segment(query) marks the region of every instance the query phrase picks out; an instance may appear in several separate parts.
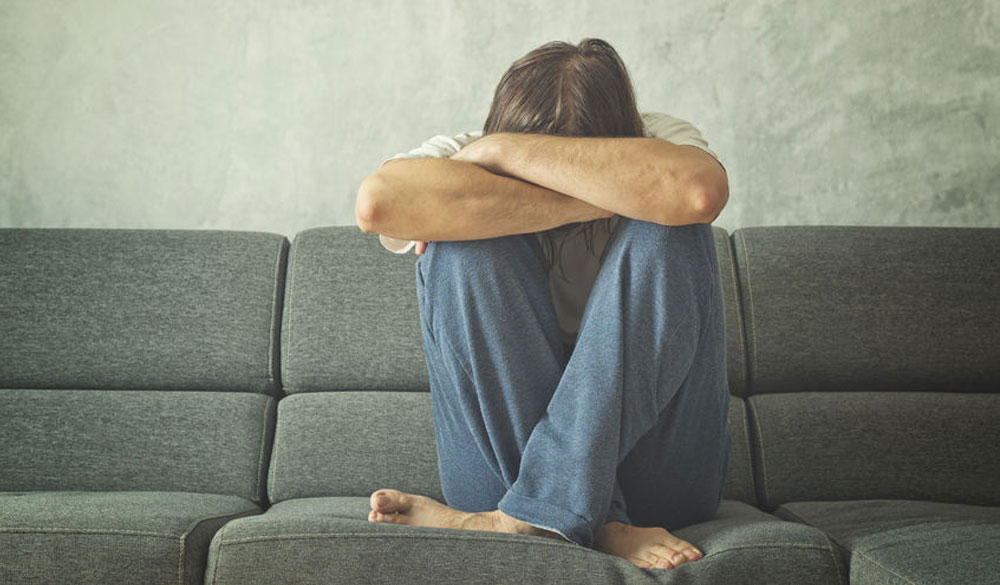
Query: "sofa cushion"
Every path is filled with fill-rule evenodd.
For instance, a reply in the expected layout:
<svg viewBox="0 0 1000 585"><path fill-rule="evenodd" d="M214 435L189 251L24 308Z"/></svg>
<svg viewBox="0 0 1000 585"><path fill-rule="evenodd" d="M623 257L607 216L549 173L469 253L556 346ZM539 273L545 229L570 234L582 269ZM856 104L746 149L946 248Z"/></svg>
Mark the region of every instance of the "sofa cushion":
<svg viewBox="0 0 1000 585"><path fill-rule="evenodd" d="M734 233L737 266L748 339L751 393L818 391L889 391L1000 392L1000 303L996 302L1000 281L1000 229L832 227L818 227L747 228Z"/></svg>
<svg viewBox="0 0 1000 585"><path fill-rule="evenodd" d="M292 395L280 400L268 484L269 499L273 503L295 498L327 496L366 496L377 489L387 486L443 500L438 474L435 436L430 406L430 394L425 392L318 392Z"/></svg>
<svg viewBox="0 0 1000 585"><path fill-rule="evenodd" d="M770 507L791 501L877 499L933 500L982 505L1000 505L1000 459L994 455L1000 440L1000 394L903 393L844 393L761 394L748 400L753 428L758 488L762 505Z"/></svg>
<svg viewBox="0 0 1000 585"><path fill-rule="evenodd" d="M282 326L282 366L284 389L288 393L329 390L372 390L427 391L429 384L421 337L416 292L414 254L398 255L387 252L380 244L376 235L365 235L352 225L306 230L296 235L290 251L287 297Z"/></svg>
<svg viewBox="0 0 1000 585"><path fill-rule="evenodd" d="M268 484L270 502L278 502L294 498L330 496L366 496L376 489L390 487L443 500L438 473L434 430L429 393L392 392L318 392L292 395L280 400ZM724 497L749 502L755 502L744 401L734 396L729 407L732 445Z"/></svg>
<svg viewBox="0 0 1000 585"><path fill-rule="evenodd" d="M289 500L275 505L262 515L231 522L218 532L211 545L206 580L214 584L327 583L441 583L484 584L563 583L626 584L681 583L807 583L819 585L843 583L831 544L821 532L801 524L784 522L743 503L724 501L716 520L677 531L679 536L689 539L707 553L703 559L672 570L642 570L624 560L567 542L538 537L368 523L368 498L321 498Z"/></svg>
<svg viewBox="0 0 1000 585"><path fill-rule="evenodd" d="M203 583L204 569L209 542L218 528L231 519L261 512L259 507L239 497L188 493L150 492L31 492L27 493L0 493L0 583L145 584L199 585Z"/></svg>
<svg viewBox="0 0 1000 585"><path fill-rule="evenodd" d="M235 495L258 503L264 500L264 484L276 400L262 394L214 392L95 391L0 389L0 412L4 413L0 431L0 491L57 490L112 491L150 490L204 492Z"/></svg>
<svg viewBox="0 0 1000 585"><path fill-rule="evenodd" d="M23 388L199 390L254 392L275 392L277 388L277 340L287 242L283 236L259 233L201 231L0 229L0 356L0 388Z"/></svg>
<svg viewBox="0 0 1000 585"><path fill-rule="evenodd" d="M942 585L954 583L1000 583L1000 508L928 502L873 500L840 502L800 502L787 504L778 509L778 515L817 527L829 534L850 562L850 581L852 585Z"/></svg>

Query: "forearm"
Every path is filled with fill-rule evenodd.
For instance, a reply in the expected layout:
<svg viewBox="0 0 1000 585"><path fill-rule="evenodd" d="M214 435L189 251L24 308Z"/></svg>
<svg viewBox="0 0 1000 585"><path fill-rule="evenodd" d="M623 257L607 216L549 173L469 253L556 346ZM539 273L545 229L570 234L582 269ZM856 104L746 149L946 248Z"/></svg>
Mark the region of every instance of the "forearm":
<svg viewBox="0 0 1000 585"><path fill-rule="evenodd" d="M436 241L481 239L514 234L543 231L568 223L607 217L611 214L584 201L515 178L500 176L471 163L448 159L404 159L389 162L362 183L356 202L356 220L362 230L400 239Z"/></svg>
<svg viewBox="0 0 1000 585"><path fill-rule="evenodd" d="M577 198L620 215L666 225L680 225L712 221L728 200L728 187L724 170L710 155L694 146L680 146L659 138L572 138L531 134L496 134L477 141L461 152L492 171L516 177Z"/></svg>

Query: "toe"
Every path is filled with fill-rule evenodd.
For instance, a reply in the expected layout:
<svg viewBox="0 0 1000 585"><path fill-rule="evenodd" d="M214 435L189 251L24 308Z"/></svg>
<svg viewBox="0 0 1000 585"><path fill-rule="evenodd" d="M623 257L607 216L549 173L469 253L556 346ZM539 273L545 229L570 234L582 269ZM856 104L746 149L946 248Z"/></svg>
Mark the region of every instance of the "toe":
<svg viewBox="0 0 1000 585"><path fill-rule="evenodd" d="M685 558L689 561L694 561L699 560L703 556L700 551L692 547L686 547L681 551Z"/></svg>
<svg viewBox="0 0 1000 585"><path fill-rule="evenodd" d="M372 510L384 514L399 512L405 508L406 504L406 495L397 490L389 489L382 489L374 492L370 498L370 503Z"/></svg>

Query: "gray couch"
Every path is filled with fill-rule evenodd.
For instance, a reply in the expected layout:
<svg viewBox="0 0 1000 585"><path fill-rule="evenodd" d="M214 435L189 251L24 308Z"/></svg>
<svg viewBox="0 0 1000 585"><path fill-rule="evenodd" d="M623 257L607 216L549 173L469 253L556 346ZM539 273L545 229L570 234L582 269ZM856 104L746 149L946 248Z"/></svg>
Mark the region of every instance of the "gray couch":
<svg viewBox="0 0 1000 585"><path fill-rule="evenodd" d="M640 570L625 561L574 545L536 537L369 524L367 494L384 486L441 497L415 295L413 255L397 256L381 250L375 237L346 226L305 231L290 244L283 236L244 232L0 229L0 583L276 584L281 583L694 583L885 584L1000 583L1000 229L794 227L715 230L726 298L733 448L724 502L715 520L676 531L705 550L705 558L672 571Z"/></svg>

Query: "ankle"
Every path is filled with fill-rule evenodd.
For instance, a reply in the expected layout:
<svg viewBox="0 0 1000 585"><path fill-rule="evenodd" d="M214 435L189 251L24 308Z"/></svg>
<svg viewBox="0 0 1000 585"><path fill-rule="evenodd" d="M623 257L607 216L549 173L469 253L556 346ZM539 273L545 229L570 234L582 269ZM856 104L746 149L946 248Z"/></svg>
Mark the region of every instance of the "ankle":
<svg viewBox="0 0 1000 585"><path fill-rule="evenodd" d="M494 521L497 531L513 534L520 534L556 538L560 538L559 535L553 532L539 528L511 516L499 510L490 513L494 515Z"/></svg>

